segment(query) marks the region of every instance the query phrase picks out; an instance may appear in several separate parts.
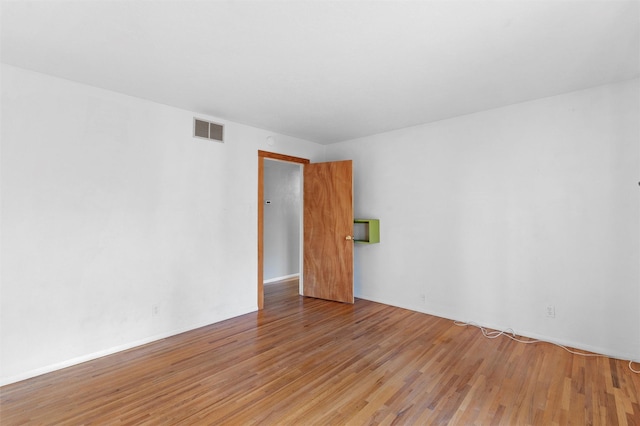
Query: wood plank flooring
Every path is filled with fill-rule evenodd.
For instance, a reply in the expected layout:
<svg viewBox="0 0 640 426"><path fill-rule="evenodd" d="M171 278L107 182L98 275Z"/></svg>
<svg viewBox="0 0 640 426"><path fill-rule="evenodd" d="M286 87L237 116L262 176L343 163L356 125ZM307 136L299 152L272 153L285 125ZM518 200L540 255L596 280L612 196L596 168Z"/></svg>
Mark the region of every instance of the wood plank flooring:
<svg viewBox="0 0 640 426"><path fill-rule="evenodd" d="M350 305L297 296L297 280L265 286L265 310L228 320L120 353L0 388L0 421L1 425L158 424L301 425L429 424L582 425L640 425L640 375L631 372L624 361L605 358L583 358L548 344L523 345L504 338L486 340L476 328L459 327L444 319L363 300Z"/></svg>

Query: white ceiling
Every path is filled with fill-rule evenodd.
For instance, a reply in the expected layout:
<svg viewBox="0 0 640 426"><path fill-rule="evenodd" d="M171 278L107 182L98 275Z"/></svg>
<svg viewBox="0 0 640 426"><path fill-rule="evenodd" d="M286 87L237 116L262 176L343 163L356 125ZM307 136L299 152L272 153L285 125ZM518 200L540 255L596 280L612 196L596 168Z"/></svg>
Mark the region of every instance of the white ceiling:
<svg viewBox="0 0 640 426"><path fill-rule="evenodd" d="M47 1L2 1L1 62L201 113L323 143L331 143L635 77L640 74L639 1L546 1L538 0L484 1L283 1Z"/></svg>

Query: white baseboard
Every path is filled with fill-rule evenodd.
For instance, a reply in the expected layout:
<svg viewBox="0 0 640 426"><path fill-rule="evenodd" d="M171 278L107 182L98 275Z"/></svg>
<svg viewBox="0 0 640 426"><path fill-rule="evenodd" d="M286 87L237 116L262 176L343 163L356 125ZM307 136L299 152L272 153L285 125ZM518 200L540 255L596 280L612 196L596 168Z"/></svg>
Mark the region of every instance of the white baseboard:
<svg viewBox="0 0 640 426"><path fill-rule="evenodd" d="M547 343L560 345L580 350L597 354L611 358L628 361L638 359L633 354L625 353L602 347L595 346L571 340L552 337L543 335L525 330L514 330L517 335ZM417 306L413 304L398 303L394 301L384 300L381 298L364 295L358 295L357 298L410 310L454 321L464 322L471 321L483 327L494 330L503 330L510 329L510 327L498 324L479 322L467 319L468 320L456 319L450 314L444 312Z"/></svg>
<svg viewBox="0 0 640 426"><path fill-rule="evenodd" d="M279 277L273 278L266 280L263 281L263 284L268 284L280 281L282 281L297 278L299 278L300 274L296 273L297 274L293 274Z"/></svg>
<svg viewBox="0 0 640 426"><path fill-rule="evenodd" d="M0 387L45 374L82 363L147 344L156 341L223 321L253 312L257 311L257 306L236 310L226 316L202 323L203 324L196 324L145 338L114 347L84 355L60 362L52 364L16 375L2 378L0 378Z"/></svg>

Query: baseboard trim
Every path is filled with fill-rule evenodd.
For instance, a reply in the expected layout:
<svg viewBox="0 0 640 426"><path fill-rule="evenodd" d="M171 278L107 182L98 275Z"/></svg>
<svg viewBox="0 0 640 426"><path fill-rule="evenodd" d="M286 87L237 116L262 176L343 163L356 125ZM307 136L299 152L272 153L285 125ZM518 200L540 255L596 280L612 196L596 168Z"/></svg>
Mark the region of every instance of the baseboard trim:
<svg viewBox="0 0 640 426"><path fill-rule="evenodd" d="M268 284L276 282L289 280L299 278L300 274L296 273L297 274L292 274L284 276L273 278L266 280L263 281L264 284Z"/></svg>
<svg viewBox="0 0 640 426"><path fill-rule="evenodd" d="M551 344L557 344L582 351L594 353L603 356L626 361L639 359L633 355L611 350L607 348L599 347L586 344L565 339L561 339L543 335L525 330L514 330L517 335ZM483 327L494 330L505 330L511 327L497 324L476 321L472 319L463 319L455 318L451 315L440 311L436 311L417 306L413 304L408 304L400 303L366 295L359 295L355 297L365 300L397 307L434 316L453 321L466 322L471 321Z"/></svg>
<svg viewBox="0 0 640 426"><path fill-rule="evenodd" d="M121 345L81 356L35 369L16 375L3 378L0 379L0 386L4 386L52 372L110 355L160 340L183 333L253 312L257 311L257 305L249 308L240 309L225 316L218 319L211 320L159 334Z"/></svg>

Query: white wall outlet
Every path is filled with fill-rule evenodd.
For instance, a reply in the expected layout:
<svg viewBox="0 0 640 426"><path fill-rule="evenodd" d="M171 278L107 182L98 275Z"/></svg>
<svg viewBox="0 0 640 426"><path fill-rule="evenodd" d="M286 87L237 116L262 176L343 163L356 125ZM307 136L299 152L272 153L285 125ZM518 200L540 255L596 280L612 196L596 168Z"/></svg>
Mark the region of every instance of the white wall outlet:
<svg viewBox="0 0 640 426"><path fill-rule="evenodd" d="M545 311L546 317L551 318L555 318L555 306L553 305L547 305Z"/></svg>
<svg viewBox="0 0 640 426"><path fill-rule="evenodd" d="M152 305L152 316L157 316L159 313L159 309L158 305Z"/></svg>
<svg viewBox="0 0 640 426"><path fill-rule="evenodd" d="M426 295L424 294L420 294L420 300L422 303L426 303Z"/></svg>

